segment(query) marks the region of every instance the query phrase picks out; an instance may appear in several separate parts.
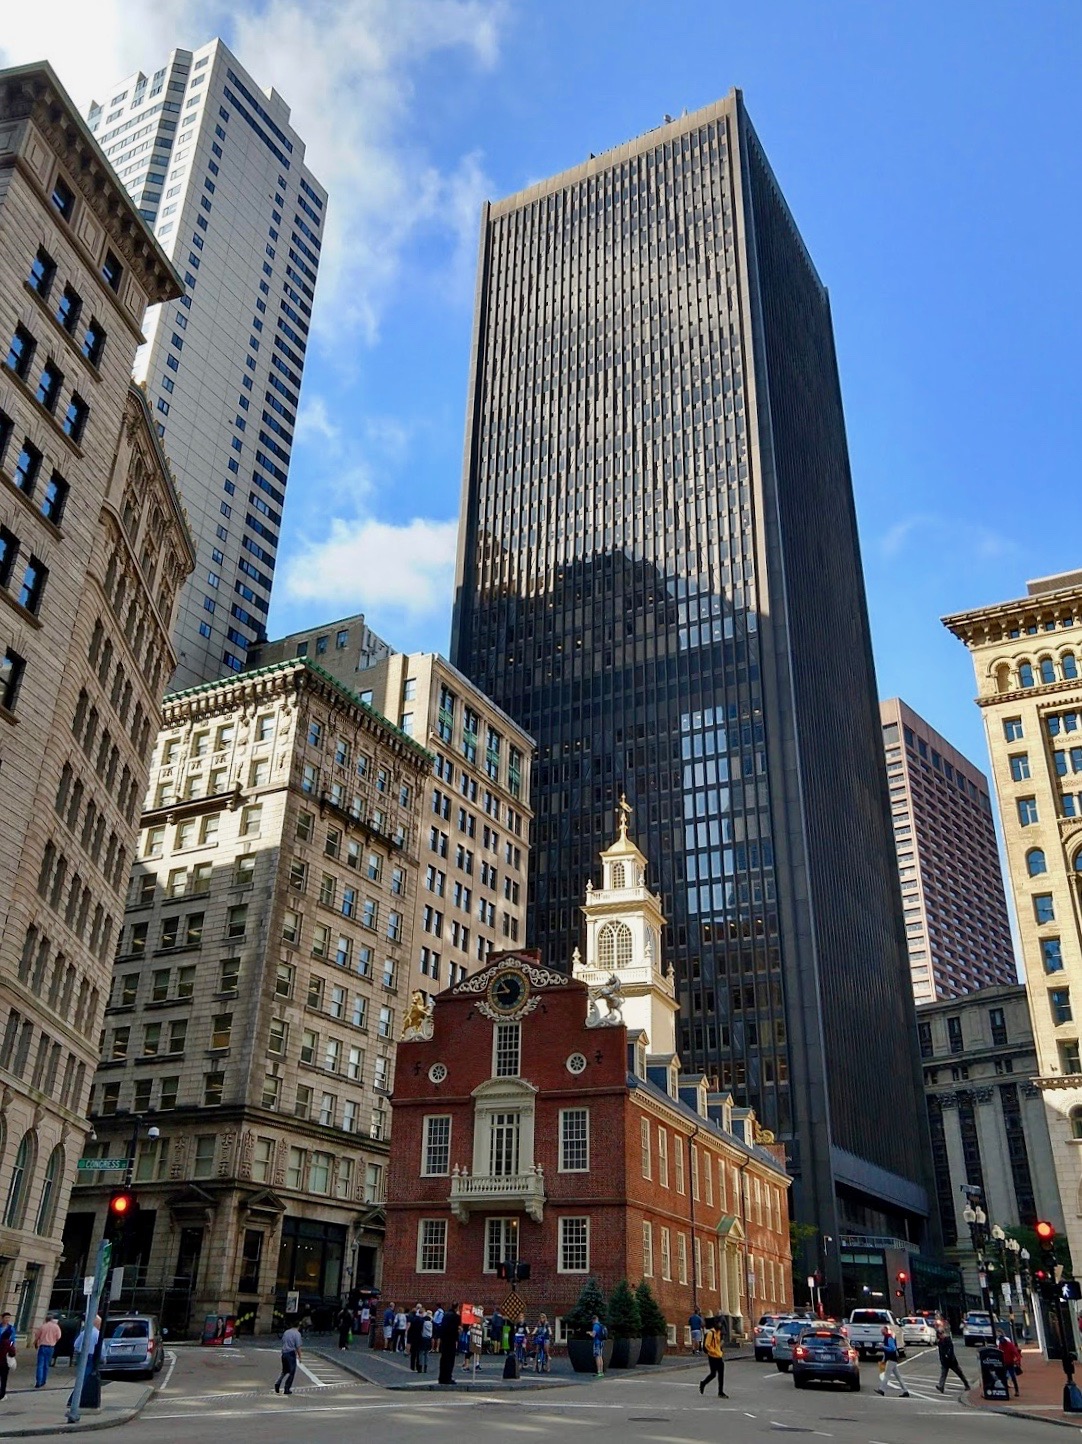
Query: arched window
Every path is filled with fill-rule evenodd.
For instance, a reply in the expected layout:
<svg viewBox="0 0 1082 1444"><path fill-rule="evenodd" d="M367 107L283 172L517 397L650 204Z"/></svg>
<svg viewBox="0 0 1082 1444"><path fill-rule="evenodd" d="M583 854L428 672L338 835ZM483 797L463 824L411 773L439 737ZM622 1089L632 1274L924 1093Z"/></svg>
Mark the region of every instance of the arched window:
<svg viewBox="0 0 1082 1444"><path fill-rule="evenodd" d="M612 887L615 889L623 889L626 885L626 874L625 865L621 862L613 865L611 874L612 878Z"/></svg>
<svg viewBox="0 0 1082 1444"><path fill-rule="evenodd" d="M1001 663L995 668L996 686L997 693L1007 693L1010 689L1010 669L1008 663Z"/></svg>
<svg viewBox="0 0 1082 1444"><path fill-rule="evenodd" d="M1039 667L1042 684L1052 685L1056 680L1056 676L1054 664L1050 657L1046 657L1039 660Z"/></svg>
<svg viewBox="0 0 1082 1444"><path fill-rule="evenodd" d="M632 958L632 937L630 928L624 923L606 923L600 930L598 941L598 967L611 970L630 965Z"/></svg>
<svg viewBox="0 0 1082 1444"><path fill-rule="evenodd" d="M1018 673L1019 685L1023 688L1031 688L1035 685L1033 668L1030 662L1022 662L1018 668Z"/></svg>
<svg viewBox="0 0 1082 1444"><path fill-rule="evenodd" d="M23 1136L16 1154L4 1209L4 1226L18 1229L21 1225L33 1155L33 1143L32 1134L28 1132Z"/></svg>
<svg viewBox="0 0 1082 1444"><path fill-rule="evenodd" d="M1036 876L1047 872L1047 864L1044 851L1040 849L1032 849L1026 855L1026 862L1029 875Z"/></svg>
<svg viewBox="0 0 1082 1444"><path fill-rule="evenodd" d="M64 1151L63 1146L58 1144L51 1152L45 1172L35 1227L36 1235L45 1236L51 1234L58 1195L58 1182L63 1174Z"/></svg>
<svg viewBox="0 0 1082 1444"><path fill-rule="evenodd" d="M1078 669L1075 654L1068 652L1063 654L1061 661L1062 675L1065 680L1078 680Z"/></svg>
<svg viewBox="0 0 1082 1444"><path fill-rule="evenodd" d="M1082 874L1082 848L1075 855L1073 862L1073 867L1076 872Z"/></svg>

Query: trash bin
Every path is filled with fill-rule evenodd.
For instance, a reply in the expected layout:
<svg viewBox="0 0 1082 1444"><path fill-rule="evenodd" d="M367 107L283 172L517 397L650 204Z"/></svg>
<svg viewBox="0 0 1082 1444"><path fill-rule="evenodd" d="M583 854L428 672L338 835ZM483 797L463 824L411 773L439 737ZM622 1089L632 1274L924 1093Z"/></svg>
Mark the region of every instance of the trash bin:
<svg viewBox="0 0 1082 1444"><path fill-rule="evenodd" d="M998 1347L982 1347L979 1352L979 1358L982 1392L984 1399L1008 1400L1009 1396L1008 1380L1002 1352Z"/></svg>

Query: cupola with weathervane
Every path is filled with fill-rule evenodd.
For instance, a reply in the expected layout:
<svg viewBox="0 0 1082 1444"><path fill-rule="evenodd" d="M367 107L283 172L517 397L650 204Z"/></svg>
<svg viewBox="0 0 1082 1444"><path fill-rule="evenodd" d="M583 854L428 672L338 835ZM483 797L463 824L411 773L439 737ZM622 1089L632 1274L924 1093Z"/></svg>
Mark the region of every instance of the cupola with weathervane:
<svg viewBox="0 0 1082 1444"><path fill-rule="evenodd" d="M585 959L575 955L572 975L595 988L615 973L621 984L623 1020L631 1034L645 1035L649 1056L675 1055L677 1002L672 971L662 966L661 939L665 924L660 897L651 892L646 883L647 859L627 833L632 809L623 795L618 806L618 835L610 847L601 853L602 885L598 890L588 883L583 913L586 921Z"/></svg>

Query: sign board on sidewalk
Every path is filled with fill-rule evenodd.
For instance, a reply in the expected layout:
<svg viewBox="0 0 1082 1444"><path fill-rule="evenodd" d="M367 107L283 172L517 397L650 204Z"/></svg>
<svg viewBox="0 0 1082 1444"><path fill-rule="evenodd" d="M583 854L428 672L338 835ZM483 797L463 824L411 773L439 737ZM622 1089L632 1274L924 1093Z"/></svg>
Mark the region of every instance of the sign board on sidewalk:
<svg viewBox="0 0 1082 1444"><path fill-rule="evenodd" d="M299 1311L299 1291L295 1290L289 1290L286 1295L285 1310L286 1314L297 1314Z"/></svg>
<svg viewBox="0 0 1082 1444"><path fill-rule="evenodd" d="M126 1173L130 1160L126 1157L113 1157L109 1158L80 1158L77 1162L78 1171L121 1173Z"/></svg>

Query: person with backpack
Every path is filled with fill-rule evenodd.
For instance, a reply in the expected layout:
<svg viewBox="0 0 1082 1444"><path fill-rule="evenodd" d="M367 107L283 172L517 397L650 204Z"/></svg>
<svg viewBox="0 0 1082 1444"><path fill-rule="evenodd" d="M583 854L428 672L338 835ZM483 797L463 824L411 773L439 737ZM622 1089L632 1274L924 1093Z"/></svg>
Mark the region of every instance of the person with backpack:
<svg viewBox="0 0 1082 1444"><path fill-rule="evenodd" d="M937 1391L944 1395L946 1380L951 1371L958 1376L962 1382L964 1390L968 1391L970 1386L960 1366L955 1350L953 1339L948 1328L944 1327L938 1332L937 1345L941 1369L940 1379L936 1387Z"/></svg>
<svg viewBox="0 0 1082 1444"><path fill-rule="evenodd" d="M883 1367L879 1377L879 1386L875 1392L885 1397L887 1388L891 1382L897 1383L903 1397L910 1397L898 1368L899 1351L897 1339L888 1326L884 1325L882 1332Z"/></svg>
<svg viewBox="0 0 1082 1444"><path fill-rule="evenodd" d="M1006 1333L1001 1332L998 1339L998 1346L1003 1357L1004 1367L1009 1382L1013 1385L1015 1397L1019 1397L1018 1375L1021 1370L1022 1364L1021 1352L1013 1340Z"/></svg>
<svg viewBox="0 0 1082 1444"><path fill-rule="evenodd" d="M609 1335L606 1327L595 1313L592 1320L591 1333L593 1344L593 1354L595 1365L596 1376L603 1376L604 1370L604 1342Z"/></svg>
<svg viewBox="0 0 1082 1444"><path fill-rule="evenodd" d="M712 1317L706 1321L706 1329L703 1344L708 1363L709 1373L699 1384L700 1394L704 1394L706 1386L716 1377L718 1381L718 1397L725 1399L729 1397L724 1391L724 1342L717 1317Z"/></svg>

